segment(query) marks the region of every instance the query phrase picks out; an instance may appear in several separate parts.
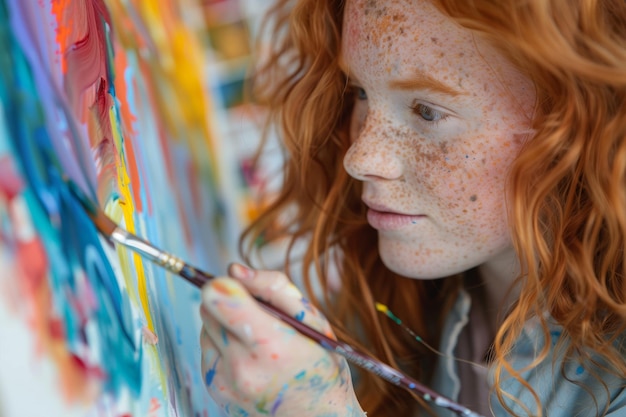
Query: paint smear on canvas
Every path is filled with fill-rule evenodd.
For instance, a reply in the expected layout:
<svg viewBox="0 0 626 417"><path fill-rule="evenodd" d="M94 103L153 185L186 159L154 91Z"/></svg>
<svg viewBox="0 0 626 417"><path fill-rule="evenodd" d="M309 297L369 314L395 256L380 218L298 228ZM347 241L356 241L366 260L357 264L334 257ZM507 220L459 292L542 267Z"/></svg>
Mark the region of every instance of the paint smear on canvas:
<svg viewBox="0 0 626 417"><path fill-rule="evenodd" d="M209 270L222 271L225 201L220 190L214 136L206 120L211 108L202 70L204 59L197 35L184 23L180 8L194 6L190 1L55 0L23 1L0 0L0 254L11 260L12 277L2 279L3 294L0 298L34 333L39 356L51 359L59 370L59 388L66 401L92 404L96 415L181 416L209 415L215 409L204 392L197 348L199 329L197 290L100 237L67 186L69 178L125 228Z"/></svg>

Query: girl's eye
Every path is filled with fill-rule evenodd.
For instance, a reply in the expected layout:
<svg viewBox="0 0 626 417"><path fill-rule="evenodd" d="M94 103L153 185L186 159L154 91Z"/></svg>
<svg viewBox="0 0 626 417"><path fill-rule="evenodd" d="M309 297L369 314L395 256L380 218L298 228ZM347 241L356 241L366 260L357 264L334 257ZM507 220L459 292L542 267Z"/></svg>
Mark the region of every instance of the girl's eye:
<svg viewBox="0 0 626 417"><path fill-rule="evenodd" d="M365 90L363 88L355 86L356 87L353 87L356 97L359 100L367 100L367 94Z"/></svg>
<svg viewBox="0 0 626 417"><path fill-rule="evenodd" d="M438 111L431 107L421 103L416 103L410 107L415 114L416 114L426 121L429 122L436 122L444 119L448 116L445 113Z"/></svg>

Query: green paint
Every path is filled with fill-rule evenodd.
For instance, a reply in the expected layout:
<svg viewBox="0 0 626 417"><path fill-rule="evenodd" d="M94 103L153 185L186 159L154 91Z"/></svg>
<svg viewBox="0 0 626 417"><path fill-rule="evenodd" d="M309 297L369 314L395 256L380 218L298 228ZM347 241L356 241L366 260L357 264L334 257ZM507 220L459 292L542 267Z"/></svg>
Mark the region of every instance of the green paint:
<svg viewBox="0 0 626 417"><path fill-rule="evenodd" d="M396 316L388 309L385 312L386 315L396 323L396 324L401 325L403 324L401 320Z"/></svg>

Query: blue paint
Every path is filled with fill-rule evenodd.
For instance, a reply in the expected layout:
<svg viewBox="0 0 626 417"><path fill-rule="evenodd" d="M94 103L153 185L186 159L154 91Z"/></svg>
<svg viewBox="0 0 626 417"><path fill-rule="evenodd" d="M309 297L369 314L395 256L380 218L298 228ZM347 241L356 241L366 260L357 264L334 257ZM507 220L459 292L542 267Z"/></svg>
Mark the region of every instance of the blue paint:
<svg viewBox="0 0 626 417"><path fill-rule="evenodd" d="M25 183L24 196L36 231L43 244L50 263L48 284L58 316L63 322L67 349L80 357L86 346L98 352L93 355L107 359L98 364L107 377L104 382L104 390L115 397L124 387L134 396L138 396L142 385L141 364L143 357L142 347L135 339L130 302L126 294L121 291L95 227L65 181L65 175L78 184L94 200L95 169L92 162L91 151L82 137L82 130L78 126L66 99L58 96L60 90L49 72L50 67L40 60L45 55L29 27L38 13L23 15L29 11L12 3L9 14L4 2L0 2L0 98L5 115L4 126L16 164ZM84 312L77 311L73 300L84 296L84 286L78 282L84 277L95 299L94 308ZM98 335L97 344L90 336L81 317L82 313L89 315L89 324ZM74 152L67 152L67 143L71 143ZM50 120L60 120L58 125Z"/></svg>
<svg viewBox="0 0 626 417"><path fill-rule="evenodd" d="M314 388L317 387L322 386L324 381L323 380L321 376L317 375L315 376L313 376L310 380L310 386Z"/></svg>
<svg viewBox="0 0 626 417"><path fill-rule="evenodd" d="M225 411L227 416L232 417L247 417L250 415L247 411L235 404L227 404L225 407Z"/></svg>
<svg viewBox="0 0 626 417"><path fill-rule="evenodd" d="M228 346L229 343L228 336L226 329L224 326L221 326L221 330L220 328L222 340L224 346Z"/></svg>
<svg viewBox="0 0 626 417"><path fill-rule="evenodd" d="M205 375L205 384L207 388L211 386L216 372L215 368L210 368Z"/></svg>
<svg viewBox="0 0 626 417"><path fill-rule="evenodd" d="M0 154L8 153L24 182L23 196L38 236L43 243L50 264L46 282L54 309L50 314L62 321L66 348L80 358L93 357L101 359L95 364L104 374L102 394L116 402L122 392L135 409L144 409L143 400L154 398L177 415L197 415L192 408L208 408L203 396L204 381L213 381L214 375L202 374L197 357L196 321L190 320L200 300L199 291L149 263L144 263L150 307L159 344L145 350L151 357L146 360L137 332L145 323L143 313L128 298L136 288L122 288L116 255L101 238L63 179L68 177L95 202L97 185L101 203L118 204L112 179L121 161L96 169L90 141L102 139L88 130L78 115L84 112L91 117L89 102L82 106L68 99L68 92L81 90L72 77L66 78L59 72L58 57L52 62L47 59L59 53L54 38L57 22L50 10L50 0L31 2L0 0L0 106L5 116L0 118ZM103 110L117 122L116 129L123 142L133 139L121 124L120 102L115 94L113 54L126 54L128 65L117 83L126 83L127 103L133 108L132 131L136 132L135 155L141 184L139 196L146 210L132 214L139 234L165 246L185 259L196 259L208 270L221 270L219 234L206 232L226 217L214 179L209 152L190 153L189 143L197 144L200 134L182 127L174 132L160 130L161 111L151 108L147 97L156 91L146 82L140 68L151 61L132 50L124 50L123 42L116 42L105 2L97 0L83 4L94 8L98 27L106 28L97 38L92 31L90 39L103 53L98 59L106 59L106 74L102 74L112 107ZM180 201L198 201L197 205L188 204L180 209L172 203L173 193L148 191L180 189ZM166 387L155 381L153 371L165 371ZM163 167L169 157L176 170L170 178ZM188 220L191 236L184 236L180 229ZM160 146L160 135L171 145L165 149ZM188 142L170 140L189 137ZM113 151L107 148L102 152L108 155ZM245 409L236 413L246 417ZM198 180L200 187L189 185Z"/></svg>
<svg viewBox="0 0 626 417"><path fill-rule="evenodd" d="M280 392L278 393L277 398L272 406L271 411L270 411L272 416L275 416L278 409L282 404L283 403L284 395L287 389L288 389L288 385L286 383L282 388Z"/></svg>
<svg viewBox="0 0 626 417"><path fill-rule="evenodd" d="M295 317L298 321L302 322L305 316L305 311L299 311L295 316Z"/></svg>

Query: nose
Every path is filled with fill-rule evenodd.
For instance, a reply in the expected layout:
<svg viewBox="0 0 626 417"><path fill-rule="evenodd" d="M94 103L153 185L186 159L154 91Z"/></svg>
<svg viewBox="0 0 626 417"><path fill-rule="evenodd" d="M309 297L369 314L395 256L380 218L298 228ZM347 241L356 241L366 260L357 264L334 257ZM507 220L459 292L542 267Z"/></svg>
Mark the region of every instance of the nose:
<svg viewBox="0 0 626 417"><path fill-rule="evenodd" d="M358 180L365 181L379 179L389 180L398 179L403 175L403 166L398 145L397 129L394 129L391 123L374 114L368 114L361 126L355 126L351 129L352 143L343 159L344 166L349 175Z"/></svg>

